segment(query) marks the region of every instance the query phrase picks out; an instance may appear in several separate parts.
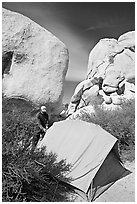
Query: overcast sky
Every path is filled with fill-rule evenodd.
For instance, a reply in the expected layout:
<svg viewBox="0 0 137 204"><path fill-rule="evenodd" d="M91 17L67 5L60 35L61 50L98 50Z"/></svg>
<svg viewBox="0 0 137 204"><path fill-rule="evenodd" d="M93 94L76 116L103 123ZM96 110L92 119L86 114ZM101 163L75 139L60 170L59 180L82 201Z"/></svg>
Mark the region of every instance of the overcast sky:
<svg viewBox="0 0 137 204"><path fill-rule="evenodd" d="M101 38L118 38L122 34L128 31L135 29L135 10L133 1L129 3L121 2L123 3L109 2L73 2L16 2L9 2L7 3L3 3L3 7L13 11L16 11L30 18L45 28L50 31L66 44L68 48L70 57L68 73L66 79L72 81L80 81L84 79L86 75L89 52Z"/></svg>

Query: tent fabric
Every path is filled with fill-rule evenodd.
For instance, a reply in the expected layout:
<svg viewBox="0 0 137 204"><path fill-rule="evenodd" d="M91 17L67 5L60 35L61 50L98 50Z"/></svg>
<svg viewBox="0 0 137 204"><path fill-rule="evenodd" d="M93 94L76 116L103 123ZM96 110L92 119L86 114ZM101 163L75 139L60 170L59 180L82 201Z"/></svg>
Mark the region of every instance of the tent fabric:
<svg viewBox="0 0 137 204"><path fill-rule="evenodd" d="M117 144L118 143L116 143L104 161L102 165L97 173L94 178L93 181L92 191L92 195L91 196L93 201L98 197L111 186L118 180L126 176L131 173L131 172L124 168L119 159L119 156L118 158L116 153L115 155L115 150L117 150L113 148L117 148L118 151Z"/></svg>
<svg viewBox="0 0 137 204"><path fill-rule="evenodd" d="M113 183L118 179L122 177L126 170L121 164L119 159L118 152L115 147L117 143L117 139L97 125L78 120L66 120L64 121L56 122L47 132L45 136L41 142L39 142L37 147L40 148L46 145L46 152L48 153L52 152L57 154L57 161L64 159L71 165L71 170L65 175L72 178L71 185L75 187L89 196L92 200L102 193L101 189L105 189ZM112 152L111 150L115 150Z"/></svg>

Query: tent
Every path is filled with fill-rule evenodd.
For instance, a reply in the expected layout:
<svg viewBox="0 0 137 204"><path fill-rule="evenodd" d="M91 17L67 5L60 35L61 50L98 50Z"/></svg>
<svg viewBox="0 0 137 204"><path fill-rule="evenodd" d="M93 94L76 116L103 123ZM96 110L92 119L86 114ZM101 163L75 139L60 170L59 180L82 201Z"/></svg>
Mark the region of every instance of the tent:
<svg viewBox="0 0 137 204"><path fill-rule="evenodd" d="M127 175L131 172L124 168L119 156L118 149L118 140L99 126L94 124L78 120L71 120L71 119L54 123L52 127L48 130L45 136L41 142L39 142L37 147L40 148L46 145L46 152L48 153L52 152L57 154L57 161L64 159L72 166L70 170L66 176L73 178L70 184L80 196L81 196L87 201L93 201L119 179Z"/></svg>

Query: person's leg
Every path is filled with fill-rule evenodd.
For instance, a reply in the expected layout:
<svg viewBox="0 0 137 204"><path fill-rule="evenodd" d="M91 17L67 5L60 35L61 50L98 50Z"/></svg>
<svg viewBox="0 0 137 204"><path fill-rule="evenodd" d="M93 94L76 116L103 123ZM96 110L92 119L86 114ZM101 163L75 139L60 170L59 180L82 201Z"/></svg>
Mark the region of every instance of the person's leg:
<svg viewBox="0 0 137 204"><path fill-rule="evenodd" d="M33 145L35 148L40 138L42 131L43 130L39 129L35 136L33 138Z"/></svg>
<svg viewBox="0 0 137 204"><path fill-rule="evenodd" d="M42 130L40 131L39 140L42 140L44 137L46 132L45 132Z"/></svg>

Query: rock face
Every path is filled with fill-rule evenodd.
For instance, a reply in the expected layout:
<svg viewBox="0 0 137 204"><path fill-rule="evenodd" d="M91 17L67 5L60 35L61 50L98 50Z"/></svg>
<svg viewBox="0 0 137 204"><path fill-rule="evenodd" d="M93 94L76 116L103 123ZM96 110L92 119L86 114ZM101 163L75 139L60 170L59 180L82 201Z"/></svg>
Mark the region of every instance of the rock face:
<svg viewBox="0 0 137 204"><path fill-rule="evenodd" d="M72 97L71 98L70 103L68 107L68 115L73 114L76 110L86 106L89 106L93 104L93 103L96 99L98 95L99 91L99 84L98 86L99 80L95 78L93 79L88 79L83 81L78 84Z"/></svg>
<svg viewBox="0 0 137 204"><path fill-rule="evenodd" d="M124 34L120 36L118 40L114 39L104 39L100 40L90 53L89 58L88 66L87 79L97 77L97 78L101 77L103 81L102 85L103 97L106 104L111 103L115 105L119 105L123 99L130 99L135 97L135 42L135 34L134 30ZM127 83L132 83L132 86L134 90L127 90ZM132 93L127 93L130 92Z"/></svg>
<svg viewBox="0 0 137 204"><path fill-rule="evenodd" d="M4 96L9 97L21 97L31 101L38 105L46 104L50 112L60 112L62 103L63 89L63 85L68 67L68 51L65 45L53 35L49 32L28 18L20 14L3 9L2 16L2 49L3 61L2 72L3 76L2 87Z"/></svg>
<svg viewBox="0 0 137 204"><path fill-rule="evenodd" d="M73 119L84 120L83 115L87 115L87 117L90 117L92 115L93 118L95 115L95 111L93 106L89 105L84 107L83 107L77 110L75 111L77 112L73 112L72 115L71 115L66 119L68 120L69 119ZM86 121L86 118L85 119Z"/></svg>
<svg viewBox="0 0 137 204"><path fill-rule="evenodd" d="M114 39L101 39L94 48L90 52L88 65L87 78L78 84L68 106L68 114L73 114L76 110L89 105L98 104L98 100L102 97L102 104L109 106L110 103L112 110L112 105L117 106L121 104L123 100L127 100L135 98L135 32L131 31L120 36L118 40Z"/></svg>

